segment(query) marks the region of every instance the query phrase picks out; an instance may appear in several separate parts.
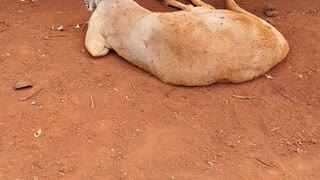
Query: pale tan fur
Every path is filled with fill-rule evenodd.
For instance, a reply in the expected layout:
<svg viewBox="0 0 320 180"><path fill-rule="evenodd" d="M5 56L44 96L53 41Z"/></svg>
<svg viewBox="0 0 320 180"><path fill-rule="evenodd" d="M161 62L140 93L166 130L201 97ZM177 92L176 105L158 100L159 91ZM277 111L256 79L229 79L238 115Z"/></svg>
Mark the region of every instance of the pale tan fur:
<svg viewBox="0 0 320 180"><path fill-rule="evenodd" d="M176 0L164 0L168 4L186 10L177 12L159 13L150 12L136 3L132 0L101 0L89 21L89 25L85 41L86 47L91 55L95 57L107 55L111 48L129 62L151 73L164 82L175 85L194 86L200 86L209 85L216 82L226 82L239 83L251 80L265 73L286 57L289 47L287 42L280 32L263 20L242 9L232 0L226 0L227 10L217 10L196 0L191 1L203 7L186 6L181 3L175 6Z"/></svg>

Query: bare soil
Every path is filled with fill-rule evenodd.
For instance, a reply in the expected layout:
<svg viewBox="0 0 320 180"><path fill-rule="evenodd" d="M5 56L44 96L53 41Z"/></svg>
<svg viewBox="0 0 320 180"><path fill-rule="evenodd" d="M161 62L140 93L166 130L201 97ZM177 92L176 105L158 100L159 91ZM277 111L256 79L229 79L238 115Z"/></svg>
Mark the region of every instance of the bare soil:
<svg viewBox="0 0 320 180"><path fill-rule="evenodd" d="M84 8L82 0L0 0L0 173L0 179L9 180L104 179L262 179L320 179L320 50L319 46L320 36L320 0L248 0L238 2L242 7L264 19L268 19L284 34L290 45L290 52L287 58L268 73L269 78L264 76L243 84L216 84L206 87L185 88L165 84L149 74L127 62L114 53L99 59L92 58L84 49L85 30L77 29L73 26L87 21L91 14ZM160 0L136 0L143 6L153 11L176 11L176 9L165 6ZM12 88L17 81L30 81L34 86L28 89L17 91ZM277 17L268 17L263 13L270 4L278 11ZM224 4L222 0L207 0L217 8L223 8ZM53 31L50 27L64 25L65 31ZM254 97L245 99L237 96ZM41 134L35 134L41 128Z"/></svg>

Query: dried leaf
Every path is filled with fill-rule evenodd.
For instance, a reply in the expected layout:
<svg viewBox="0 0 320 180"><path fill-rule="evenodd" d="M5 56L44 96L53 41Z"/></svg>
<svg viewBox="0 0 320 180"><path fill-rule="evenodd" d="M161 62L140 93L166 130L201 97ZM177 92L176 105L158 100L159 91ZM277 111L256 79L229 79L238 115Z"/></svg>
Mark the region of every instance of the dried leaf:
<svg viewBox="0 0 320 180"><path fill-rule="evenodd" d="M9 53L6 53L2 54L2 57L8 58L12 55Z"/></svg>
<svg viewBox="0 0 320 180"><path fill-rule="evenodd" d="M38 138L42 133L42 130L40 128L35 134L34 132L34 137Z"/></svg>
<svg viewBox="0 0 320 180"><path fill-rule="evenodd" d="M265 77L268 79L273 79L273 77L271 75L265 74Z"/></svg>
<svg viewBox="0 0 320 180"><path fill-rule="evenodd" d="M260 98L248 96L232 95L232 97L240 99L244 99L249 100L259 99Z"/></svg>

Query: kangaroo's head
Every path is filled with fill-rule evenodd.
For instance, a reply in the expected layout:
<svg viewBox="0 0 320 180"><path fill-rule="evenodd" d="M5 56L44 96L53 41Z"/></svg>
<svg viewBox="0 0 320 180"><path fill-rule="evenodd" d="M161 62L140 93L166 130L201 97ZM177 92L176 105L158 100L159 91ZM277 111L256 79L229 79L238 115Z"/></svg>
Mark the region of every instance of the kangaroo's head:
<svg viewBox="0 0 320 180"><path fill-rule="evenodd" d="M90 11L94 11L97 7L97 5L103 0L84 0L84 4L86 8Z"/></svg>

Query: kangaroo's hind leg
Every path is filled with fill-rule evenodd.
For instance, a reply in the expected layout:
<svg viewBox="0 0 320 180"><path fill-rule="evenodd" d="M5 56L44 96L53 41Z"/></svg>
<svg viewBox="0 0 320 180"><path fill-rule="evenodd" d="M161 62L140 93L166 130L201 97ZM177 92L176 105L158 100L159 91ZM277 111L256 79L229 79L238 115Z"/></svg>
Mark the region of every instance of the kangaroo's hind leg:
<svg viewBox="0 0 320 180"><path fill-rule="evenodd" d="M192 3L196 6L205 7L209 9L216 9L214 7L206 3L201 0L191 0Z"/></svg>
<svg viewBox="0 0 320 180"><path fill-rule="evenodd" d="M225 7L226 5L226 9L228 9L232 11L244 14L251 16L257 17L256 16L245 10L240 7L235 1L236 0L226 0Z"/></svg>
<svg viewBox="0 0 320 180"><path fill-rule="evenodd" d="M183 10L188 11L192 8L194 7L194 6L190 4L191 5L186 5L175 0L164 0L165 4L168 5L178 8Z"/></svg>

